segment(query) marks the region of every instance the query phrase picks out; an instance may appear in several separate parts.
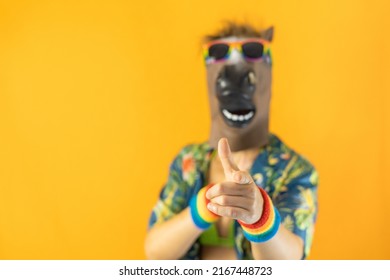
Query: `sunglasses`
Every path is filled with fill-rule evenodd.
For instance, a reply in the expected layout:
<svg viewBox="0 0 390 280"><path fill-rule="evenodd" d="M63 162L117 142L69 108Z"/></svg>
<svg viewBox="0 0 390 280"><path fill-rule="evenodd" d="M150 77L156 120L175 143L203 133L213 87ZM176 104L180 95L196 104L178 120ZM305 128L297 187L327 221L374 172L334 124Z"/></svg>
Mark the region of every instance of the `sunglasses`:
<svg viewBox="0 0 390 280"><path fill-rule="evenodd" d="M265 40L256 38L257 39L248 39L237 41L221 41L223 40L213 41L208 43L203 46L203 53L206 64L210 64L215 63L226 61L230 56L234 48L241 53L245 60L250 61L256 61L260 60L266 56L270 56L270 42Z"/></svg>

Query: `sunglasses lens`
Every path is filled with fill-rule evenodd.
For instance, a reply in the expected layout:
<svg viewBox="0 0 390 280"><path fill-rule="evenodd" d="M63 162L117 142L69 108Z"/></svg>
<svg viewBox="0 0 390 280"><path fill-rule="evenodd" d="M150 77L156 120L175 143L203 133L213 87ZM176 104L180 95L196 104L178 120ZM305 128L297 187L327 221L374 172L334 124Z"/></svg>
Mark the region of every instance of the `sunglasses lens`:
<svg viewBox="0 0 390 280"><path fill-rule="evenodd" d="M242 50L245 57L253 59L261 58L263 54L264 47L261 43L257 42L247 42L242 45Z"/></svg>
<svg viewBox="0 0 390 280"><path fill-rule="evenodd" d="M216 60L222 59L227 55L229 50L229 46L226 44L220 43L216 43L218 44L214 44L209 47L208 52L209 57L213 58Z"/></svg>

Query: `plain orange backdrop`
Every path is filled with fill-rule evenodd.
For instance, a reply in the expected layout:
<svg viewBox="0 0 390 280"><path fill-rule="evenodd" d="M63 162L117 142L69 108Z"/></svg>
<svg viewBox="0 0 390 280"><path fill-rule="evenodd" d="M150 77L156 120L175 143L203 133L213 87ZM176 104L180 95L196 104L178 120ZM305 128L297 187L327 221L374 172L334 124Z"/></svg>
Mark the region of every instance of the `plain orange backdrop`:
<svg viewBox="0 0 390 280"><path fill-rule="evenodd" d="M145 259L143 244L150 212L167 177L170 162L183 145L207 140L209 129L209 117L204 67L200 51L200 37L218 28L225 19L246 21L262 28L275 25L275 35L272 47L274 62L274 78L270 128L288 144L311 160L318 170L320 176L318 220L310 259L390 259L390 182L390 35L389 1L356 1L326 0L284 1L280 0L248 1L217 0L121 1L0 1L0 259Z"/></svg>

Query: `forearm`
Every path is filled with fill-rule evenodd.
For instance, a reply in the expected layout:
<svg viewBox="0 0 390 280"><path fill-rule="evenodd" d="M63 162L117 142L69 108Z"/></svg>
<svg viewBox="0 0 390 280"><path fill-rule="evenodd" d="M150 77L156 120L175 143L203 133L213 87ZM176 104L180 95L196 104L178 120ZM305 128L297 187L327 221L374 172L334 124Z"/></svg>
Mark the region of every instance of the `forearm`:
<svg viewBox="0 0 390 280"><path fill-rule="evenodd" d="M303 255L303 243L302 239L288 230L281 224L278 231L273 238L265 242L259 243L251 242L251 246L254 259L292 259L301 259Z"/></svg>
<svg viewBox="0 0 390 280"><path fill-rule="evenodd" d="M154 225L147 235L145 242L145 251L148 259L180 259L189 249L201 233L202 231L195 226L191 217L190 208L186 207L181 213L162 223Z"/></svg>

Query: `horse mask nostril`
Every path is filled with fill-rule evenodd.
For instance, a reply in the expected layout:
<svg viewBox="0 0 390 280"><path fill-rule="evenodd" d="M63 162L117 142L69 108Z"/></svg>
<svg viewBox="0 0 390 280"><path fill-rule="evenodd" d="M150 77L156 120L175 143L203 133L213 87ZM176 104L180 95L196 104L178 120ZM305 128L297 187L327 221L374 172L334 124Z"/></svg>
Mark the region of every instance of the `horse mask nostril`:
<svg viewBox="0 0 390 280"><path fill-rule="evenodd" d="M228 96L237 94L246 99L251 99L256 87L256 76L253 70L248 64L241 64L229 65L225 65L220 71L215 82L217 95L220 97Z"/></svg>
<svg viewBox="0 0 390 280"><path fill-rule="evenodd" d="M226 88L227 86L227 81L224 79L220 77L217 79L217 81L218 87L224 89L222 88Z"/></svg>

